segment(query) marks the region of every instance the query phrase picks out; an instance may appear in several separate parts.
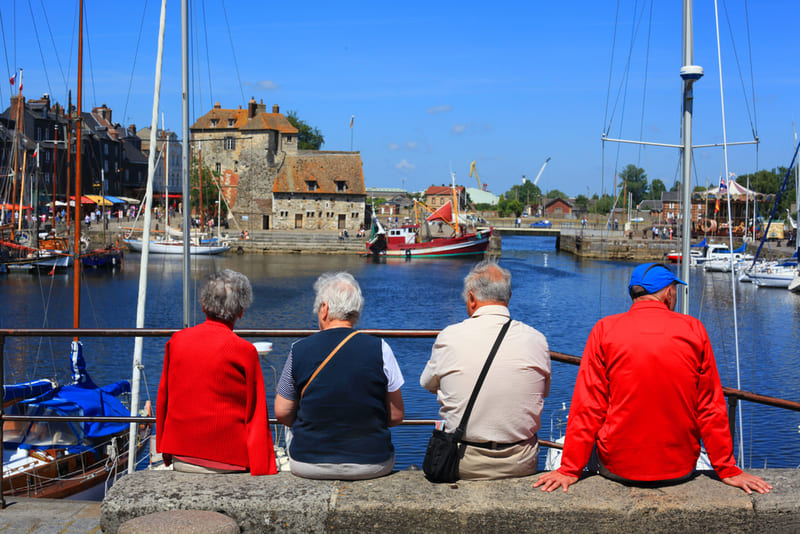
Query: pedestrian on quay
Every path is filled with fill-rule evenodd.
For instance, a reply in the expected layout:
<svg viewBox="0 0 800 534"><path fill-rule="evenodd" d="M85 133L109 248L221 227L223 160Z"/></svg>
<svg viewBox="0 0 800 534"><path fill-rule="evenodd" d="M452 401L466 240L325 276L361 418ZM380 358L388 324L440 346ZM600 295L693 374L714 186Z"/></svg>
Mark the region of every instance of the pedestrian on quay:
<svg viewBox="0 0 800 534"><path fill-rule="evenodd" d="M164 363L157 399L156 449L163 454L165 465L173 464L176 471L196 473L228 473L249 471L251 475L268 475L277 473L273 442L270 430L263 376L257 351L253 344L241 338L233 332L234 325L253 301L252 289L248 278L240 273L227 269L207 276L199 292L199 300L206 318L204 323L176 332L166 344Z"/></svg>
<svg viewBox="0 0 800 534"><path fill-rule="evenodd" d="M288 446L291 473L302 478L352 480L370 479L389 474L394 466L395 456L389 427L399 424L403 420L404 410L401 388L404 379L391 348L386 341L357 331L353 327L359 320L364 302L359 283L348 272L322 274L314 284L315 295L314 310L321 331L293 344L276 388L275 413L277 420L290 428L293 435Z"/></svg>
<svg viewBox="0 0 800 534"><path fill-rule="evenodd" d="M675 312L678 284L684 284L666 265L646 262L633 270L628 289L633 302L629 311L603 318L593 328L585 347L572 397L561 464L558 469L540 476L533 486L549 492L561 487L564 491L579 479L585 468L617 482L650 487L677 484L693 478L702 440L712 465L723 483L751 492L768 493L773 487L759 477L745 472L736 466L725 401L710 341L702 323L693 317Z"/></svg>
<svg viewBox="0 0 800 534"><path fill-rule="evenodd" d="M458 427L479 375L501 330L509 324L477 398L462 441L466 446L459 464L460 479L483 480L525 476L536 473L539 453L537 432L540 428L544 399L550 393L551 365L547 340L540 332L522 322L511 320L508 306L511 295L511 273L493 261L485 260L474 266L463 280L463 296L469 318L442 330L435 340L430 357L420 377L421 386L436 395L440 406L439 416L448 432L453 432Z"/></svg>

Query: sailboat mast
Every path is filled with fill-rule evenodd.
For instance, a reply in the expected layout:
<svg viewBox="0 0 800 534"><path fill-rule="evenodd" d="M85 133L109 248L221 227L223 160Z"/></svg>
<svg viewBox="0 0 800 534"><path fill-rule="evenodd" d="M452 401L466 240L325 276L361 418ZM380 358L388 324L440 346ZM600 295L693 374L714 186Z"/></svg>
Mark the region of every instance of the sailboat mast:
<svg viewBox="0 0 800 534"><path fill-rule="evenodd" d="M692 0L683 0L683 65L680 71L680 75L683 80L683 124L682 195L683 218L682 223L682 245L681 278L689 281L691 225L691 181L692 135L693 91L693 84L703 76L703 68L693 64L693 33ZM679 285L680 298L680 312L688 315L689 295L689 285Z"/></svg>
<svg viewBox="0 0 800 534"><path fill-rule="evenodd" d="M183 263L183 328L189 327L190 316L189 294L190 286L190 265L189 261L190 255L190 205L189 201L190 193L189 167L190 161L189 116L189 72L188 51L189 47L188 34L188 0L181 0L181 26L182 104L182 165L181 169L182 191L183 225L184 246Z"/></svg>
<svg viewBox="0 0 800 534"><path fill-rule="evenodd" d="M76 147L75 180L75 227L73 249L73 328L79 328L80 322L80 267L81 263L78 257L80 250L80 234L81 184L81 178L82 168L81 164L82 142L81 128L82 98L82 75L83 69L82 65L83 43L83 0L79 1L79 33L78 56L77 93ZM78 341L77 336L73 340Z"/></svg>
<svg viewBox="0 0 800 534"><path fill-rule="evenodd" d="M150 151L148 161L148 176L146 186L143 231L136 322L136 328L143 328L146 301L147 279L147 270L151 235L150 231L152 218L153 196L153 179L155 171L155 158L157 150L157 131L164 41L166 14L166 0L162 0L161 9L158 47L155 76L155 83L150 135ZM132 415L138 411L142 363L143 339L140 335L135 338L130 410ZM129 431L129 441L128 474L133 473L135 469L137 433L137 423L131 423Z"/></svg>

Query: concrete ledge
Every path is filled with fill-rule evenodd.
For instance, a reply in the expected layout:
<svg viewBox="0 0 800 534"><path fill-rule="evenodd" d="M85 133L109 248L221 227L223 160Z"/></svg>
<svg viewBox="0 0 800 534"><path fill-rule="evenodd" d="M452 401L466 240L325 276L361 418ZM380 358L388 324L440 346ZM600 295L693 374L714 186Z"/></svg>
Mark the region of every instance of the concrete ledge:
<svg viewBox="0 0 800 534"><path fill-rule="evenodd" d="M464 532L530 532L534 531L589 532L796 532L800 531L800 470L753 470L776 487L771 494L750 496L705 474L681 485L654 489L627 487L596 476L586 478L565 493L546 494L530 487L536 477L484 482L461 482L452 485L430 484L419 471L402 471L377 480L352 482L305 480L284 472L275 476L255 477L248 475L196 475L166 471L143 471L123 477L112 487L101 506L101 526L104 532L114 534L124 520L161 511L183 509L218 511L236 520L242 533L271 532L355 532L374 531L459 533Z"/></svg>

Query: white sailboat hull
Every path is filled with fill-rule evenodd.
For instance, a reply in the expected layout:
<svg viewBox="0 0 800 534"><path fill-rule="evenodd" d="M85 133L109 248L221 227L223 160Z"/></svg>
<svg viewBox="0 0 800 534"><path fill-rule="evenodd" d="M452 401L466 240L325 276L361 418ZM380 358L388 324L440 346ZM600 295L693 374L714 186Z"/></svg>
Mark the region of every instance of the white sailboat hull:
<svg viewBox="0 0 800 534"><path fill-rule="evenodd" d="M183 254L184 249L182 241L150 241L149 249L150 253L157 254L169 254L178 255ZM221 244L190 244L189 254L193 255L209 255L220 254L230 250L231 246L224 242ZM142 240L136 239L127 239L123 241L134 251L141 252L143 247Z"/></svg>

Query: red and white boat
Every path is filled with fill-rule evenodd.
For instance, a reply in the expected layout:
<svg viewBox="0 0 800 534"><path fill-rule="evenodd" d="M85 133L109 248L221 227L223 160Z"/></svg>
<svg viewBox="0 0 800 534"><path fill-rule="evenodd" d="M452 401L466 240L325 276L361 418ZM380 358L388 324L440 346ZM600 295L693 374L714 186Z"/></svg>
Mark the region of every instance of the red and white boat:
<svg viewBox="0 0 800 534"><path fill-rule="evenodd" d="M373 213L373 236L366 242L367 254L379 257L411 258L416 257L452 257L484 254L488 248L493 228L472 232L462 231L464 226L450 222L453 217L452 203L448 202L425 219L422 224L409 224L385 230ZM442 221L453 228L453 235L449 237L431 237L429 222ZM418 203L428 209L424 204Z"/></svg>

